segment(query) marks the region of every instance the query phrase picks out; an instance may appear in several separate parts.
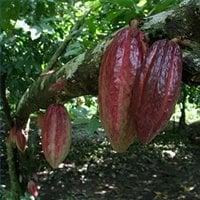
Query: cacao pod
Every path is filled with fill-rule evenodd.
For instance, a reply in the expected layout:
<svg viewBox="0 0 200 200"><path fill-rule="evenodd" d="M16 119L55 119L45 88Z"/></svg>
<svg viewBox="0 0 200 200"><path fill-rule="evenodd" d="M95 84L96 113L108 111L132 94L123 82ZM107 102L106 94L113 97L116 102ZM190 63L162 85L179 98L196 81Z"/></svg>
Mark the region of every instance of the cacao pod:
<svg viewBox="0 0 200 200"><path fill-rule="evenodd" d="M19 151L20 150L22 152L24 152L27 146L27 135L26 135L24 130L20 128L17 128L15 124L11 129L9 134L9 138L12 143L15 144L16 144L16 145Z"/></svg>
<svg viewBox="0 0 200 200"><path fill-rule="evenodd" d="M43 122L42 131L42 147L45 157L48 162L53 168L57 168L60 163L64 160L68 153L70 148L71 140L71 125L68 113L64 106L59 104L54 104L49 106L45 114Z"/></svg>
<svg viewBox="0 0 200 200"><path fill-rule="evenodd" d="M99 102L100 116L102 124L109 139L114 150L120 152L124 152L129 146L133 142L135 135L134 129L132 127L128 127L128 122L132 114L129 111L133 85L135 84L136 78L140 69L142 64L145 57L147 46L144 39L144 34L139 30L135 28L129 27L121 30L117 33L111 42L107 47L105 52L103 56L100 68L99 83Z"/></svg>
<svg viewBox="0 0 200 200"><path fill-rule="evenodd" d="M38 190L37 185L34 181L30 180L28 183L27 188L27 190L32 196L37 197L39 195L39 191Z"/></svg>
<svg viewBox="0 0 200 200"><path fill-rule="evenodd" d="M27 138L24 130L22 129L20 129L16 131L16 145L18 149L22 152L24 152L27 146Z"/></svg>
<svg viewBox="0 0 200 200"><path fill-rule="evenodd" d="M154 43L149 50L146 57L143 67L141 69L141 73L138 82L136 81L136 86L133 90L133 93L131 107L130 109L134 116L134 127L135 127L138 139L143 143L149 143L159 132L166 124L170 117L172 113L178 97L181 83L182 69L182 56L180 48L176 42L165 40L159 40Z"/></svg>

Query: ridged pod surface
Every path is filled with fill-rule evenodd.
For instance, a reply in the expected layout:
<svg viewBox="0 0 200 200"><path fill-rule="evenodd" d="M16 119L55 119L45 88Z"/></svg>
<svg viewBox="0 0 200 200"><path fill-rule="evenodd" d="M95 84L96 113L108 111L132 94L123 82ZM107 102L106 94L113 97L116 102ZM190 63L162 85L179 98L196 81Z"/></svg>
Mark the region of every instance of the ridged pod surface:
<svg viewBox="0 0 200 200"><path fill-rule="evenodd" d="M71 125L68 113L64 106L59 104L53 104L48 107L48 108L43 119L42 134L42 147L45 157L48 162L53 168L57 168L60 163L64 160L68 153L70 148L71 140Z"/></svg>
<svg viewBox="0 0 200 200"><path fill-rule="evenodd" d="M99 83L99 102L100 116L102 124L109 139L114 150L120 152L124 152L134 140L135 134L133 129L127 126L130 119L130 113L128 112L130 105L132 90L134 84L140 68L145 57L147 46L144 40L144 34L136 28L129 27L121 30L117 33L111 42L107 47L105 52L103 56L100 68Z"/></svg>
<svg viewBox="0 0 200 200"><path fill-rule="evenodd" d="M182 56L180 48L178 44L172 41L164 40L159 40L154 43L150 48L147 54L146 59L141 70L139 78L133 89L132 103L130 111L132 112L135 117L133 122L135 127L138 139L143 143L149 143L159 132L166 124L170 118L172 113L178 97L181 84L182 70Z"/></svg>

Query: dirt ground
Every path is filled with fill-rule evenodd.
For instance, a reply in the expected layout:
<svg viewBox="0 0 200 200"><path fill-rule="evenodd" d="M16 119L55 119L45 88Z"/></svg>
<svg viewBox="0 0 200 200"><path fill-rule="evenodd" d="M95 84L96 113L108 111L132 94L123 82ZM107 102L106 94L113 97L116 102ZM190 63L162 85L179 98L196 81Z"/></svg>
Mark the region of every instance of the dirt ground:
<svg viewBox="0 0 200 200"><path fill-rule="evenodd" d="M84 127L74 128L73 133L73 138L71 150L65 162L57 169L53 170L46 164L38 168L35 177L40 188L38 199L43 200L109 200L163 200L167 199L174 200L191 200L200 199L200 142L197 140L200 135L200 124L187 127L184 132L169 130L157 137L151 144L144 146L136 142L129 149L126 153L117 153L111 149L110 145L105 138L104 133L100 131L92 135L88 135L85 131Z"/></svg>

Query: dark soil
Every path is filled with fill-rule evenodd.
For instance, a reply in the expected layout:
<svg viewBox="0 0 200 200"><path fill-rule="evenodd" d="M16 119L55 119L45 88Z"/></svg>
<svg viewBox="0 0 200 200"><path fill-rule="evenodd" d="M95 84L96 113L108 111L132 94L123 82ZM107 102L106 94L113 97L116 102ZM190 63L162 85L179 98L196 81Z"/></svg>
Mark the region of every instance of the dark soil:
<svg viewBox="0 0 200 200"><path fill-rule="evenodd" d="M156 199L165 200L165 199L176 200L182 199L191 200L200 199L200 143L193 138L200 136L200 124L188 127L184 130L178 131L167 130L167 134L163 133L159 136L150 144L146 146L141 145L137 142L132 145L126 153L117 153L113 151L105 138L104 133L100 131L92 135L88 135L84 128L74 128L73 133L73 140L71 150L66 160L58 169L52 170L45 162L40 160L41 166L37 166L36 173L34 177L40 187L39 194L40 200L91 200L95 199L106 200L158 200Z"/></svg>

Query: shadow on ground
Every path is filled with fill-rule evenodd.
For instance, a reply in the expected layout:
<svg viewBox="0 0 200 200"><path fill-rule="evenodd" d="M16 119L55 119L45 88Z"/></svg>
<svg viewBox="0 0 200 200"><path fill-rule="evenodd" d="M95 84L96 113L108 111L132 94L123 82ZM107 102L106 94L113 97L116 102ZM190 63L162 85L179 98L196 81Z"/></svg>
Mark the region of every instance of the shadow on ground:
<svg viewBox="0 0 200 200"><path fill-rule="evenodd" d="M167 130L167 134L164 133L157 137L152 143L147 146L143 146L137 143L133 144L126 153L120 154L113 151L104 136L103 132L99 132L95 135L89 137L84 128L74 129L74 136L71 151L64 164L61 164L59 169L53 171L47 166L38 172L37 171L38 183L40 186L40 200L77 200L96 199L135 200L168 199L173 200L184 199L191 200L200 199L200 145L194 143L189 139L187 131L192 131L200 135L200 125L198 124L195 128L189 127L184 132Z"/></svg>

